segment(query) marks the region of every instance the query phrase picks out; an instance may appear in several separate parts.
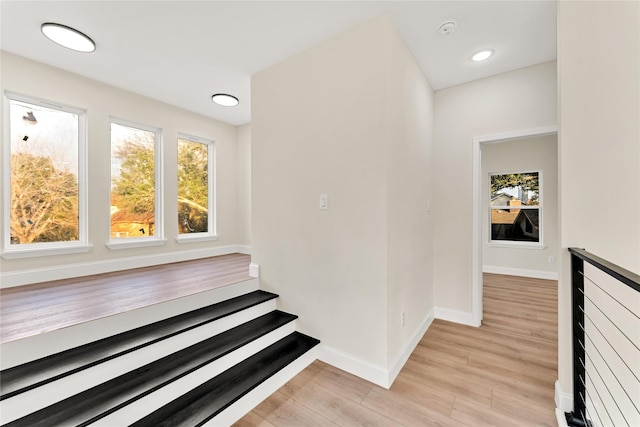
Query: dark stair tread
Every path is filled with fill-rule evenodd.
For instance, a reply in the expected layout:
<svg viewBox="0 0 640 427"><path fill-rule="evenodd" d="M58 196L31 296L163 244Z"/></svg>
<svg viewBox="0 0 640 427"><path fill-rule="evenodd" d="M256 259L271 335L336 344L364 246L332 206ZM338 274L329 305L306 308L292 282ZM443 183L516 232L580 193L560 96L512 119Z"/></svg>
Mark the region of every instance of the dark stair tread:
<svg viewBox="0 0 640 427"><path fill-rule="evenodd" d="M293 333L210 380L132 424L131 427L173 427L178 426L191 427L200 426L208 421L272 376L319 343L318 340L297 332Z"/></svg>
<svg viewBox="0 0 640 427"><path fill-rule="evenodd" d="M1 380L0 385L0 400L2 400L114 358L171 337L184 332L275 298L275 294L259 290L208 306L162 320L42 358L0 371Z"/></svg>
<svg viewBox="0 0 640 427"><path fill-rule="evenodd" d="M87 425L133 402L247 344L252 341L296 319L297 316L279 311L274 311L260 317L141 367L52 405L30 414L6 425L11 427L26 426L32 427L57 425L61 424L82 426Z"/></svg>

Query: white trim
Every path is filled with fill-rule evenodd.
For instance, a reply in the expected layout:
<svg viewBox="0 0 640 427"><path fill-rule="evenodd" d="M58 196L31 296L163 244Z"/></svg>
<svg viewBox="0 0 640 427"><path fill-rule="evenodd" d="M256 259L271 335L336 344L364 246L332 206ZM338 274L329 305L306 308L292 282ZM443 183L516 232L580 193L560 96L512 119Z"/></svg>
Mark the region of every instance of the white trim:
<svg viewBox="0 0 640 427"><path fill-rule="evenodd" d="M198 137L184 133L179 132L177 138L178 152L180 149L180 140L195 143L203 144L207 146L207 170L208 176L207 189L208 229L208 233L197 233L203 236L207 236L211 238L217 239L217 223L216 200L217 193L216 188L216 172L217 168L215 167L216 159L216 148L215 141L207 138ZM177 241L181 243L179 239L184 238L186 242L188 238L182 236L190 236L190 234L179 234Z"/></svg>
<svg viewBox="0 0 640 427"><path fill-rule="evenodd" d="M240 245L220 246L150 255L133 256L83 263L71 264L42 268L38 268L0 273L1 288L5 288L47 281L57 280L83 276L150 266L191 260L235 253L242 253L247 247Z"/></svg>
<svg viewBox="0 0 640 427"><path fill-rule="evenodd" d="M249 245L236 245L237 248L239 253L250 255L252 254L252 247Z"/></svg>
<svg viewBox="0 0 640 427"><path fill-rule="evenodd" d="M342 370L357 376L370 382L388 389L391 386L388 384L389 372L385 367L368 362L357 357L321 343L319 346L318 359L335 367Z"/></svg>
<svg viewBox="0 0 640 427"><path fill-rule="evenodd" d="M177 243L181 244L198 242L209 241L214 241L218 240L218 235L213 235L209 233L196 233L188 234L184 234L179 234L175 239Z"/></svg>
<svg viewBox="0 0 640 427"><path fill-rule="evenodd" d="M121 238L123 239L111 240L105 244L110 250L129 249L134 248L145 247L162 246L168 241L164 239L150 238Z"/></svg>
<svg viewBox="0 0 640 427"><path fill-rule="evenodd" d="M459 310L437 307L435 307L434 311L436 320L438 319L452 322L470 326L479 327L481 322L481 321L477 319L473 312L468 312Z"/></svg>
<svg viewBox="0 0 640 427"><path fill-rule="evenodd" d="M91 249L88 239L88 186L87 182L88 144L87 110L85 109L9 91L4 91L2 100L5 113L2 118L4 130L2 136L4 149L2 150L3 162L2 179L4 183L1 190L4 203L2 223L4 234L4 238L2 242L2 258L11 259L84 252ZM10 218L10 202L11 132L10 127L11 101L21 102L76 115L78 119L78 156L77 160L78 198L78 240L66 242L36 243L21 245L11 245Z"/></svg>
<svg viewBox="0 0 640 427"><path fill-rule="evenodd" d="M388 385L391 386L407 361L415 349L434 320L434 310L432 309L425 318L413 335L410 341L406 343L403 349L391 365L388 375Z"/></svg>
<svg viewBox="0 0 640 427"><path fill-rule="evenodd" d="M21 250L14 250L3 252L1 256L6 259L16 259L46 256L64 255L69 254L85 253L90 251L94 246L89 244L87 245L82 244L72 245L65 245L63 246L55 244L49 247L43 246L38 246L38 248Z"/></svg>
<svg viewBox="0 0 640 427"><path fill-rule="evenodd" d="M512 249L523 249L542 250L546 249L546 245L536 242L511 241L492 240L488 244L489 247L507 248Z"/></svg>
<svg viewBox="0 0 640 427"><path fill-rule="evenodd" d="M495 266L483 265L483 272L497 274L534 278L552 280L558 280L558 273L550 271L534 270Z"/></svg>
<svg viewBox="0 0 640 427"><path fill-rule="evenodd" d="M500 143L506 141L553 134L557 134L558 130L558 125L550 125L541 127L473 137L472 146L472 210L473 214L472 225L472 309L471 313L473 325L480 325L483 313L482 296L482 264L481 260L482 250L482 185L481 145L486 144ZM436 307L436 318L440 318L438 312Z"/></svg>
<svg viewBox="0 0 640 427"><path fill-rule="evenodd" d="M491 177L497 175L524 173L537 173L539 186L538 193L538 205L524 205L516 207L521 210L538 210L539 214L539 233L538 242L519 241L507 240L492 240L491 232L488 233L488 242L489 246L496 245L507 245L514 248L522 248L543 249L545 248L543 239L544 237L544 201L543 194L544 190L543 185L544 180L543 177L544 171L541 169L534 169L536 170L523 171L489 172L489 182L491 182ZM489 208L488 225L490 231L492 226L491 224L492 218L491 212L492 210L509 209L509 206L492 206L489 202Z"/></svg>
<svg viewBox="0 0 640 427"><path fill-rule="evenodd" d="M114 124L123 127L154 133L154 177L155 181L154 196L155 200L154 211L154 236L136 238L136 241L157 241L165 243L164 236L164 170L163 154L164 152L163 129L160 127L152 126L131 121L113 116L109 116L110 132L110 147L111 157L113 157L113 137L111 130ZM106 246L110 249L117 249L125 247L140 247L148 245L139 245L128 244L120 245L121 241L129 243L135 239L123 238L115 238L111 237L111 221L109 221L109 240ZM149 244L151 247L157 245ZM110 180L112 179L110 171Z"/></svg>
<svg viewBox="0 0 640 427"><path fill-rule="evenodd" d="M569 427L566 420L565 415L562 411L557 408L555 410L556 419L558 426L559 427Z"/></svg>
<svg viewBox="0 0 640 427"><path fill-rule="evenodd" d="M249 269L249 273L250 277L252 277L256 278L260 277L260 265L252 262L250 265Z"/></svg>
<svg viewBox="0 0 640 427"><path fill-rule="evenodd" d="M555 380L555 393L554 398L556 405L557 410L564 414L566 412L571 412L573 409L573 394L564 392L558 380ZM565 423L566 426L566 420Z"/></svg>

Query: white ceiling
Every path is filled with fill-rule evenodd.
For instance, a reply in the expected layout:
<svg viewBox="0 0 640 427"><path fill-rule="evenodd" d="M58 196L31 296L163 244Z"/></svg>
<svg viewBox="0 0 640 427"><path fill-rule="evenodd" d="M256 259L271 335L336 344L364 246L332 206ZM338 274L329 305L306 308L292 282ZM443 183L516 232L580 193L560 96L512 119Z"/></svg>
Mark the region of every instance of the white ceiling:
<svg viewBox="0 0 640 427"><path fill-rule="evenodd" d="M0 45L2 49L235 125L250 123L250 76L382 13L389 13L433 88L439 89L555 59L556 55L556 2L543 0L528 1L177 1L2 1L0 5ZM77 53L52 43L41 34L40 25L45 22L54 22L73 27L90 36L98 44L94 53ZM238 107L221 107L211 103L210 96L218 91L233 94L241 100ZM493 48L496 54L484 63L471 63L470 54L484 48ZM437 32L441 22L452 18L458 21L456 32L445 36Z"/></svg>

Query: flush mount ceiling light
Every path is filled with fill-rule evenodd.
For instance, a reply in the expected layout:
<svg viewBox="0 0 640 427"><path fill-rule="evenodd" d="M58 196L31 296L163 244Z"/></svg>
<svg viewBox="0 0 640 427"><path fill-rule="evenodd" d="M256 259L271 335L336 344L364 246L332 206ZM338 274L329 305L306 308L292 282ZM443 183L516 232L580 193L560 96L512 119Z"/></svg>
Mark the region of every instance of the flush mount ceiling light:
<svg viewBox="0 0 640 427"><path fill-rule="evenodd" d="M238 98L228 94L218 93L220 94L214 94L211 98L213 102L217 104L222 106L229 107L238 106L239 102Z"/></svg>
<svg viewBox="0 0 640 427"><path fill-rule="evenodd" d="M44 23L41 27L41 31L47 38L60 45L73 50L81 52L93 52L95 49L95 43L87 36L79 31L67 26L55 23Z"/></svg>
<svg viewBox="0 0 640 427"><path fill-rule="evenodd" d="M492 49L487 49L489 50L484 50L477 52L471 56L471 60L475 62L479 62L487 60L490 57L495 53Z"/></svg>

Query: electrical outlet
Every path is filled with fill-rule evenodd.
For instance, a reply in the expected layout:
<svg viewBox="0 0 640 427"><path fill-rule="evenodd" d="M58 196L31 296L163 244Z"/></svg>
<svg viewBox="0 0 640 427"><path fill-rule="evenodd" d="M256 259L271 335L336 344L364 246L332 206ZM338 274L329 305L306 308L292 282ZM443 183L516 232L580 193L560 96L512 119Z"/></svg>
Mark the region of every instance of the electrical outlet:
<svg viewBox="0 0 640 427"><path fill-rule="evenodd" d="M401 327L402 329L405 325L406 321L406 314L407 313L403 312L401 314Z"/></svg>

